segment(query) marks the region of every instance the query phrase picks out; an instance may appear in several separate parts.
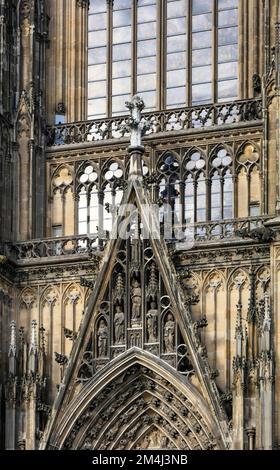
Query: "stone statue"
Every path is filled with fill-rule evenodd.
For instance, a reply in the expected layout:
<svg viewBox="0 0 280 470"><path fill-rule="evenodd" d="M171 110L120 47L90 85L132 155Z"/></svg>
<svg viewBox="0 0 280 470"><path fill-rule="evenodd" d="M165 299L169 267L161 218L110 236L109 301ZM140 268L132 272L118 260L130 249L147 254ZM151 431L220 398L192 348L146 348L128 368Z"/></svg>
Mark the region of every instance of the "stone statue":
<svg viewBox="0 0 280 470"><path fill-rule="evenodd" d="M175 322L173 317L172 314L168 314L166 322L164 328L164 349L165 353L174 353L175 343Z"/></svg>
<svg viewBox="0 0 280 470"><path fill-rule="evenodd" d="M107 356L108 348L108 328L106 322L102 319L99 324L98 331L97 330L98 346L98 357L103 357Z"/></svg>
<svg viewBox="0 0 280 470"><path fill-rule="evenodd" d="M147 339L149 343L153 343L157 341L157 323L158 311L156 307L156 304L153 300L151 303L151 308L148 310L146 318L147 320Z"/></svg>
<svg viewBox="0 0 280 470"><path fill-rule="evenodd" d="M130 112L130 117L126 121L125 130L131 132L131 147L141 147L142 143L141 138L150 127L148 121L142 118L141 113L145 106L143 100L138 96L136 95L132 97L132 101L124 103Z"/></svg>
<svg viewBox="0 0 280 470"><path fill-rule="evenodd" d="M115 343L118 344L123 344L125 339L124 321L125 319L124 314L125 313L121 311L121 308L118 304L116 307L116 312L114 318L114 329Z"/></svg>
<svg viewBox="0 0 280 470"><path fill-rule="evenodd" d="M141 318L141 312L142 294L141 287L139 281L135 279L132 284L133 288L132 289L132 314L131 318L133 322L138 322Z"/></svg>

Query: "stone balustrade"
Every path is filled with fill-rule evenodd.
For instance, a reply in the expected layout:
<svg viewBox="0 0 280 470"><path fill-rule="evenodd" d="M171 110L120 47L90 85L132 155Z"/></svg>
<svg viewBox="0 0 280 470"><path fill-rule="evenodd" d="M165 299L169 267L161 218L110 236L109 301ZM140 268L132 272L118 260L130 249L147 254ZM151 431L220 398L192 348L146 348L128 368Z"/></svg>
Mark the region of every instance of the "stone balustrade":
<svg viewBox="0 0 280 470"><path fill-rule="evenodd" d="M2 244L1 250L6 259L8 259L18 265L27 264L34 264L44 262L54 262L57 258L60 262L62 258L73 261L82 257L89 259L102 256L106 239L101 239L96 235L89 236L85 235L73 236L57 238L50 238ZM201 222L180 227L174 228L174 239L166 241L169 242L177 242L177 249L189 250L198 245L202 245L206 243L218 241L237 241L241 242L242 238L237 234L241 231L247 233L259 227L264 227L264 222L269 219L268 215L248 218Z"/></svg>
<svg viewBox="0 0 280 470"><path fill-rule="evenodd" d="M146 136L162 133L189 130L187 129L205 128L227 124L242 123L262 120L262 104L260 99L252 99L250 100L242 100L226 103L209 104L184 108L180 108L164 111L159 111L143 113L143 120L148 120L151 125L150 129L146 134ZM51 127L47 127L47 143L48 147L78 144L107 140L124 138L128 139L129 135L127 131L127 122L128 116L124 116L56 125Z"/></svg>

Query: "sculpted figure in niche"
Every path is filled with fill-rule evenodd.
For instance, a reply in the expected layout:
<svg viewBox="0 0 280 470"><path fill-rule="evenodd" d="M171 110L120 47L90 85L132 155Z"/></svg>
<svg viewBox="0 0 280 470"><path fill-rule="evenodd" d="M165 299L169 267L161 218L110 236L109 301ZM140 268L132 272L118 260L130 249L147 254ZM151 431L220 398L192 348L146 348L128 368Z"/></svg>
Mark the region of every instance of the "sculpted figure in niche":
<svg viewBox="0 0 280 470"><path fill-rule="evenodd" d="M115 343L118 344L122 344L124 343L125 335L124 322L125 318L124 316L124 312L122 312L121 306L117 305L115 314L114 319L114 333Z"/></svg>
<svg viewBox="0 0 280 470"><path fill-rule="evenodd" d="M150 309L148 310L146 318L147 318L147 339L149 343L153 343L157 341L157 321L158 311L156 305L156 304L153 300L151 303Z"/></svg>
<svg viewBox="0 0 280 470"><path fill-rule="evenodd" d="M175 322L172 314L169 313L164 327L164 352L167 353L174 353L175 343Z"/></svg>
<svg viewBox="0 0 280 470"><path fill-rule="evenodd" d="M138 280L136 279L135 278L132 284L132 315L131 317L132 321L137 322L141 319L141 309L142 293L140 284Z"/></svg>
<svg viewBox="0 0 280 470"><path fill-rule="evenodd" d="M107 356L108 348L108 328L106 322L102 319L99 324L98 331L97 329L98 347L98 357L103 357Z"/></svg>

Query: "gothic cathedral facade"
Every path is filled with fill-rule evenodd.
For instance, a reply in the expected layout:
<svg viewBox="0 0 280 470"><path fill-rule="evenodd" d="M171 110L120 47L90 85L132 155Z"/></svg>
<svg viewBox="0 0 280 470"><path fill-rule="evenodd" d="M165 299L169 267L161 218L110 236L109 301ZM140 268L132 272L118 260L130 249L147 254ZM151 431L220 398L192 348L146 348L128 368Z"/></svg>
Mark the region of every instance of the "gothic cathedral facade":
<svg viewBox="0 0 280 470"><path fill-rule="evenodd" d="M275 0L0 0L0 448L12 450L86 449L123 450L129 449L230 450L278 449L280 444L280 287L280 3Z"/></svg>

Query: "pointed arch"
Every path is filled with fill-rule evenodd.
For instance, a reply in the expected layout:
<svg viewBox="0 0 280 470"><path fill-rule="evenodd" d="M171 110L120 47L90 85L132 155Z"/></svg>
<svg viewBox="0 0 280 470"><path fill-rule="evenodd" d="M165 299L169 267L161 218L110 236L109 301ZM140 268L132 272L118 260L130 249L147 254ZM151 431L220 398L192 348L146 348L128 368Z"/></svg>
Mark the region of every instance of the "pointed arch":
<svg viewBox="0 0 280 470"><path fill-rule="evenodd" d="M209 157L211 159L215 156L217 155L220 150L226 150L227 153L232 157L233 157L233 148L229 145L225 143L219 143L213 147L210 152Z"/></svg>
<svg viewBox="0 0 280 470"><path fill-rule="evenodd" d="M233 152L231 147L225 144L219 144L210 152L209 161L209 175L210 189L209 193L210 201L210 208L211 220L231 219L233 216L233 204L234 198L233 183L234 163Z"/></svg>
<svg viewBox="0 0 280 470"><path fill-rule="evenodd" d="M260 168L260 159L261 155L259 146L255 142L247 141L241 144L236 153L236 164L237 186L237 217L258 216L261 212L261 206L262 202L261 191L262 182Z"/></svg>
<svg viewBox="0 0 280 470"><path fill-rule="evenodd" d="M183 159L183 163L187 163L185 162L189 159L192 154L196 152L200 153L202 157L206 159L206 150L201 147L197 146L193 146L189 148L188 148L186 152L184 154Z"/></svg>
<svg viewBox="0 0 280 470"><path fill-rule="evenodd" d="M166 157L167 158L169 155L172 156L178 163L181 159L179 153L174 150L173 150L167 149L169 150L166 150L158 156L157 168L159 169L161 164L162 164Z"/></svg>
<svg viewBox="0 0 280 470"><path fill-rule="evenodd" d="M18 315L19 317L19 322L18 322L20 326L24 327L24 329L29 329L31 324L32 319L38 321L39 319L38 316L37 294L36 290L30 287L26 287L20 294L19 301L19 311Z"/></svg>
<svg viewBox="0 0 280 470"><path fill-rule="evenodd" d="M210 448L223 449L223 444L217 426L206 403L200 394L192 384L182 379L179 373L171 372L171 367L150 353L136 348L132 348L112 361L96 374L95 379L88 382L63 411L61 409L59 419L50 422L44 448L69 449L135 449L142 436L152 427L159 429L161 433L167 437L176 449L205 449Z"/></svg>
<svg viewBox="0 0 280 470"><path fill-rule="evenodd" d="M54 352L60 351L61 345L61 336L64 334L61 330L61 298L59 290L56 285L49 285L41 292L40 299L40 326L45 329L45 350L47 359L46 362L46 371L48 376L52 378L50 390L50 395L53 400L56 393L56 385L61 379L59 367L54 364Z"/></svg>
<svg viewBox="0 0 280 470"><path fill-rule="evenodd" d="M62 297L61 308L61 349L62 353L67 355L71 352L72 344L64 337L64 330L65 328L77 333L82 319L82 315L84 302L84 297L80 287L77 284L73 283L66 287Z"/></svg>
<svg viewBox="0 0 280 470"><path fill-rule="evenodd" d="M258 161L260 156L260 147L255 141L247 140L240 144L236 150L236 164L237 166L240 160L240 157L246 150L247 147L252 147L253 152L256 152L257 154L254 159L253 161Z"/></svg>
<svg viewBox="0 0 280 470"><path fill-rule="evenodd" d="M222 270L212 269L207 275L203 283L202 296L202 309L207 321L207 328L201 332L203 342L206 346L208 355L208 359L211 366L212 370L219 370L219 375L217 378L217 382L220 388L222 389L225 382L225 370L223 366L226 353L227 338L226 337L227 325L226 321L227 305L225 301L225 291L226 281L225 276Z"/></svg>
<svg viewBox="0 0 280 470"><path fill-rule="evenodd" d="M70 175L72 179L74 182L74 171L73 166L65 162L64 162L55 167L51 173L51 181L53 182L55 178L59 176L62 170L66 169L69 173L69 177Z"/></svg>
<svg viewBox="0 0 280 470"><path fill-rule="evenodd" d="M228 297L227 322L227 338L229 338L227 352L228 362L227 385L231 386L233 379L232 370L230 366L233 360L235 353L235 333L237 309L237 304L241 302L241 313L243 318L246 319L249 299L249 276L248 269L242 267L238 267L229 274L227 287Z"/></svg>
<svg viewBox="0 0 280 470"><path fill-rule="evenodd" d="M73 166L66 163L62 163L54 169L50 177L51 193L52 196L50 204L51 214L51 235L57 237L65 235L74 235L74 220L73 216L74 212L74 200L73 196L74 178L74 171Z"/></svg>

